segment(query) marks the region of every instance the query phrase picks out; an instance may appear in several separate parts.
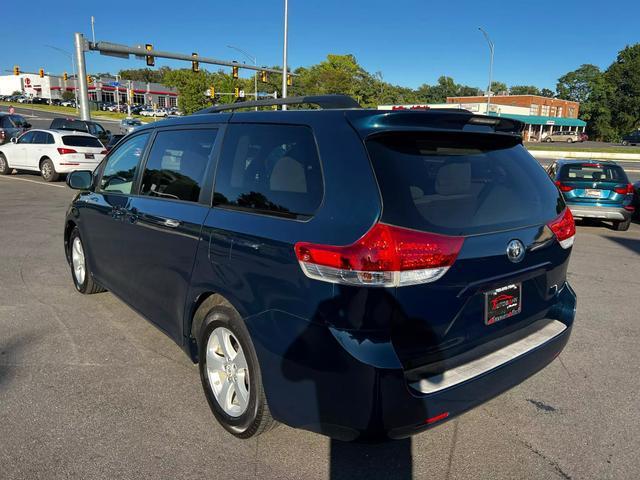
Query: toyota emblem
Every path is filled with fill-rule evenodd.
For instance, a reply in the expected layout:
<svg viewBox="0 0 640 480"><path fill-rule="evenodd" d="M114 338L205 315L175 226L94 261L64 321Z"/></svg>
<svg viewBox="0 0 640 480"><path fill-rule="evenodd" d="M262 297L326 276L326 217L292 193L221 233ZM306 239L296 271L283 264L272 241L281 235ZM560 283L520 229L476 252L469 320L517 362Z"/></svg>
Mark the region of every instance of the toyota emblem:
<svg viewBox="0 0 640 480"><path fill-rule="evenodd" d="M508 259L512 262L515 263L521 262L524 257L525 253L525 248L523 244L520 240L514 239L509 242L506 251Z"/></svg>

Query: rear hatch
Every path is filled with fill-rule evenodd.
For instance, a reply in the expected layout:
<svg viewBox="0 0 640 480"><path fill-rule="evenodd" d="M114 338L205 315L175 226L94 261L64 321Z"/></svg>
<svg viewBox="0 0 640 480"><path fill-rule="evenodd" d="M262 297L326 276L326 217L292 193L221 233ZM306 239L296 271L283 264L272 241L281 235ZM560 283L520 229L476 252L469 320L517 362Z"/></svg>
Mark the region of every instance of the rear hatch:
<svg viewBox="0 0 640 480"><path fill-rule="evenodd" d="M62 162L67 165L94 166L98 164L104 157L106 153L106 149L96 137L85 135L63 135L62 138L63 147L57 148L63 159Z"/></svg>
<svg viewBox="0 0 640 480"><path fill-rule="evenodd" d="M580 205L621 206L625 198L631 191L628 179L624 171L619 165L589 161L585 162L568 163L561 166L556 183L562 192L567 202L571 204Z"/></svg>
<svg viewBox="0 0 640 480"><path fill-rule="evenodd" d="M379 185L383 203L382 223L416 231L464 239L457 257L443 276L433 281L396 288L397 313L392 333L394 346L405 368L434 365L511 333L545 317L555 302L555 294L565 283L570 244L561 245L549 224L566 215L566 206L561 194L539 164L522 146L519 136L495 133L454 131L394 130L366 136L365 142Z"/></svg>

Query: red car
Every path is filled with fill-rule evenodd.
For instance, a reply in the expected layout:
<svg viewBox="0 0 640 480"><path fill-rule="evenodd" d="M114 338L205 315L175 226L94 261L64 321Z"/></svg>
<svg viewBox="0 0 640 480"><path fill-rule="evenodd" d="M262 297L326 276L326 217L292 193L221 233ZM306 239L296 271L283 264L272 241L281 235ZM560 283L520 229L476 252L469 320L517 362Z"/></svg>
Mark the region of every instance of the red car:
<svg viewBox="0 0 640 480"><path fill-rule="evenodd" d="M582 132L581 134L580 132L580 142L588 141L589 137L586 133Z"/></svg>

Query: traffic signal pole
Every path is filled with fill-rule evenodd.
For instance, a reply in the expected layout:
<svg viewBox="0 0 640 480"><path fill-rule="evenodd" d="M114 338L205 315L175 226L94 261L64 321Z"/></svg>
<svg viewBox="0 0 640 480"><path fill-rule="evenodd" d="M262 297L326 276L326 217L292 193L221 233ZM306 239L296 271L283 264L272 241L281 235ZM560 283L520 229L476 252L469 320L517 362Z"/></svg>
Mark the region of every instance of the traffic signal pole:
<svg viewBox="0 0 640 480"><path fill-rule="evenodd" d="M76 79L78 92L78 102L80 110L80 118L83 120L91 120L89 102L87 75L85 59L85 43L84 36L80 33L75 33L75 48L77 68L78 70Z"/></svg>

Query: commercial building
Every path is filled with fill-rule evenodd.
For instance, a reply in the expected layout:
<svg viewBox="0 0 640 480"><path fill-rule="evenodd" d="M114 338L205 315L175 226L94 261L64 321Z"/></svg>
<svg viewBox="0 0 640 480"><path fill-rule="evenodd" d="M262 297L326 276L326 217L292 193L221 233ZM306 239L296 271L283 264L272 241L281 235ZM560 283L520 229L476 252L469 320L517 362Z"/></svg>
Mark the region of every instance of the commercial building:
<svg viewBox="0 0 640 480"><path fill-rule="evenodd" d="M586 122L577 118L579 113L579 103L565 100L534 95L496 95L491 97L488 111L487 109L487 96L447 97L446 103L432 104L397 105L382 105L377 108L385 110L440 108L459 108L468 110L474 113L502 116L519 120L525 123L523 135L525 141L540 141L552 133L561 130L584 132L586 126Z"/></svg>
<svg viewBox="0 0 640 480"><path fill-rule="evenodd" d="M88 87L90 101L103 102L115 102L118 94L120 103L126 103L130 96L132 104L140 104L155 105L159 107L171 107L177 105L178 94L176 90L161 84L122 80L118 82L112 77L91 77L91 82ZM0 95L9 95L16 91L28 96L49 99L62 99L62 92L67 91L73 92L77 87L76 79L69 75L66 81L62 76L51 75L45 74L42 78L38 74L22 73L18 75L0 75Z"/></svg>

